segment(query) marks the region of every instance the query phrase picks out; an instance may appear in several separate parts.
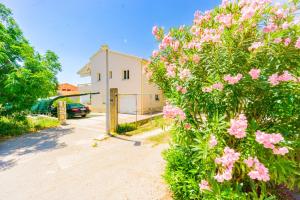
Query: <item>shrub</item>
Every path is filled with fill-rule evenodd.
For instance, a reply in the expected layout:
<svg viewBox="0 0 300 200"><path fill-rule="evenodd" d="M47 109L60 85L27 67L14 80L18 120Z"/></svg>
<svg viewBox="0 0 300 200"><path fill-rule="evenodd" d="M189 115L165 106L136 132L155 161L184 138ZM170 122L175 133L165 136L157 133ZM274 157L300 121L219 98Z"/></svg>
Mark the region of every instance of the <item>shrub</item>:
<svg viewBox="0 0 300 200"><path fill-rule="evenodd" d="M135 130L136 130L136 128L135 124L129 123L125 123L123 124L119 124L117 127L117 128L116 132L120 134L125 134L123 133L129 132Z"/></svg>
<svg viewBox="0 0 300 200"><path fill-rule="evenodd" d="M18 136L27 133L33 132L44 129L59 126L59 122L56 118L39 116L40 117L30 117L26 118L26 117L22 118L12 117L0 117L0 138L7 138L15 136Z"/></svg>
<svg viewBox="0 0 300 200"><path fill-rule="evenodd" d="M284 5L274 4L269 0L245 0L235 1L223 0L222 5L204 13L196 12L193 25L170 29L168 33L164 34L164 30L155 26L152 31L156 39L160 41L159 50L153 51L151 60L145 68L145 74L163 90L168 102L164 109L165 118L175 118L173 141L170 148L164 155L167 162L165 177L176 199L277 199L280 195L276 190L279 186L291 189L299 187L299 151L300 143L299 139L300 125L300 25L295 13L299 8L299 0L294 0Z"/></svg>

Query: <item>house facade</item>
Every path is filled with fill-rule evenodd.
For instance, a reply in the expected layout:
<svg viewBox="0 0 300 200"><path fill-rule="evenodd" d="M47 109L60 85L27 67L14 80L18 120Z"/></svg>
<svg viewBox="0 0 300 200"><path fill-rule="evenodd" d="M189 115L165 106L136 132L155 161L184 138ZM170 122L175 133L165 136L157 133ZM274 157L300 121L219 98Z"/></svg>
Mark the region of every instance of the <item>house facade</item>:
<svg viewBox="0 0 300 200"><path fill-rule="evenodd" d="M149 82L145 75L143 73L143 65L148 62L147 60L134 56L110 50L108 50L109 76L109 82L110 88L118 88L118 107L120 113L124 113L135 114L135 113L142 114L161 111L164 104L164 98L161 90L154 84ZM78 85L80 93L89 92L100 92L100 94L92 95L91 100L91 107L94 112L105 112L105 104L106 72L106 54L105 50L106 46L102 46L100 50L95 53L84 67L77 72L82 77L90 76L92 82L88 85Z"/></svg>

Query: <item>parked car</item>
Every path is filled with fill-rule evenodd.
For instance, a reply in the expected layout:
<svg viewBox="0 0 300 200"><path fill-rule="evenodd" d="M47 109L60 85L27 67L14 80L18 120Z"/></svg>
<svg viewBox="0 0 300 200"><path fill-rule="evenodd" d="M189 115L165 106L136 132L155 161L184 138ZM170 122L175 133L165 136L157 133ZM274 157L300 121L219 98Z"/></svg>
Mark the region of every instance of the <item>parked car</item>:
<svg viewBox="0 0 300 200"><path fill-rule="evenodd" d="M79 117L86 117L90 112L90 111L89 107L79 103L67 103L66 107L67 115L68 118ZM51 114L55 116L57 116L57 107L53 107L51 110Z"/></svg>

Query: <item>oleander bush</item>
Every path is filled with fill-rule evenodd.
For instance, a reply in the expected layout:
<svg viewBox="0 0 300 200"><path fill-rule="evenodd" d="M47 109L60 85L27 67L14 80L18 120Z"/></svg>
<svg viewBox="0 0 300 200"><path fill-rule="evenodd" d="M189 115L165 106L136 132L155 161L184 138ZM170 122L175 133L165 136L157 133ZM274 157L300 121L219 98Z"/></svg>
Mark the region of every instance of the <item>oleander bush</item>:
<svg viewBox="0 0 300 200"><path fill-rule="evenodd" d="M300 0L294 0L284 4L277 4L269 0L245 0L235 1L223 0L222 4L214 9L203 13L196 10L193 25L170 29L166 34L163 28L155 26L152 31L155 37L159 42L159 50L154 50L150 62L145 68L146 75L162 89L168 102L164 109L164 117L175 119L171 146L164 155L167 162L165 178L169 185L175 199L287 199L278 188L282 188L292 190L299 187L300 112L300 31L299 18Z"/></svg>

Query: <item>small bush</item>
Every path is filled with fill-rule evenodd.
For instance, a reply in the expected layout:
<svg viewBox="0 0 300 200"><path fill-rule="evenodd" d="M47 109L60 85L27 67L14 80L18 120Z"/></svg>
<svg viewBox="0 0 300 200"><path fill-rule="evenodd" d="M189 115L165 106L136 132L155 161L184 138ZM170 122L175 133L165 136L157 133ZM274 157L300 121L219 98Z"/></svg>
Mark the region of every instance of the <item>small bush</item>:
<svg viewBox="0 0 300 200"><path fill-rule="evenodd" d="M127 123L123 124L118 125L117 129L117 133L122 134L127 133L125 132L129 132L135 130L136 130L136 128L135 124Z"/></svg>
<svg viewBox="0 0 300 200"><path fill-rule="evenodd" d="M7 138L21 135L27 133L33 132L44 129L59 126L59 122L56 118L40 116L38 117L16 118L10 117L2 117L4 116L0 117L0 138L4 139Z"/></svg>

